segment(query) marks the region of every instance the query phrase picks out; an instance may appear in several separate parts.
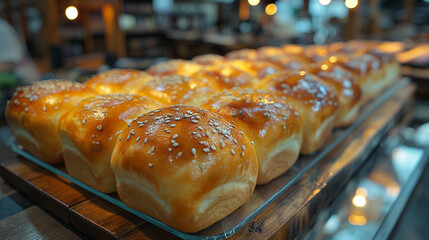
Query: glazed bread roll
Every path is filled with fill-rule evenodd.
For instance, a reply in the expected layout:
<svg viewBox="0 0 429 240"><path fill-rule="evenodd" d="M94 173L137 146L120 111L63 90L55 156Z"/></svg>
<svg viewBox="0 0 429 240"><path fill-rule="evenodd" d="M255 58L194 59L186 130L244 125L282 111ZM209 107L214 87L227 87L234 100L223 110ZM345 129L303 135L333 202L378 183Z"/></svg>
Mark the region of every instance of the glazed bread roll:
<svg viewBox="0 0 429 240"><path fill-rule="evenodd" d="M292 104L295 110L299 112L303 120L304 130L303 141L301 149L301 153L308 154L318 150L332 134L333 127L338 105L338 99L334 91L322 83L320 79L316 80L318 77L303 71L294 71L290 70L270 75L261 81L257 87L270 91L276 92L286 101Z"/></svg>
<svg viewBox="0 0 429 240"><path fill-rule="evenodd" d="M279 98L261 90L237 90L223 93L215 96L200 106L215 113L216 113L236 126L243 131L246 136L250 139L255 148L258 162L258 177L257 184L264 184L279 176L286 171L294 164L298 157L302 141L303 132L302 119L292 106L286 103Z"/></svg>
<svg viewBox="0 0 429 240"><path fill-rule="evenodd" d="M243 204L251 195L255 186L258 169L255 150L249 139L234 126L219 116L197 107L184 106L178 105L159 109L148 113L132 122L120 135L121 139L117 143L112 156L112 167L116 177L118 194L123 202L133 208L159 220L180 231L189 232L196 232L207 227L231 213Z"/></svg>
<svg viewBox="0 0 429 240"><path fill-rule="evenodd" d="M221 91L238 87L242 88L251 87L259 81L252 74L244 71L232 65L227 62L219 65L217 64L206 66L199 71L192 75L195 78L208 83L219 92Z"/></svg>
<svg viewBox="0 0 429 240"><path fill-rule="evenodd" d="M381 61L374 56L370 54L360 54L342 53L329 58L331 62L342 67L350 72L358 78L358 83L361 88L362 92L362 99L363 103L364 103L373 98L381 91L380 84L386 74L384 70L381 67Z"/></svg>
<svg viewBox="0 0 429 240"><path fill-rule="evenodd" d="M151 75L141 71L128 69L112 69L98 74L94 76L84 84L93 89L100 94L123 93L135 93L135 89L137 89L142 86L153 78Z"/></svg>
<svg viewBox="0 0 429 240"><path fill-rule="evenodd" d="M216 88L212 87L208 82L203 79L199 79L192 77L177 75L167 75L163 76L158 76L141 88L136 91L139 94L155 100L163 104L168 105L180 104L197 106L217 92Z"/></svg>
<svg viewBox="0 0 429 240"><path fill-rule="evenodd" d="M206 54L198 56L197 56L192 59L192 61L202 65L219 65L224 63L224 62L228 60L224 57L220 55L214 54Z"/></svg>
<svg viewBox="0 0 429 240"><path fill-rule="evenodd" d="M308 72L320 77L315 80L321 80L321 82L331 88L331 90L335 91L339 101L339 105L334 122L334 127L344 127L350 125L357 119L361 105L361 89L356 77L348 71L338 66L332 64L328 61L315 64L308 68Z"/></svg>
<svg viewBox="0 0 429 240"><path fill-rule="evenodd" d="M78 102L82 99L96 94L94 91L79 83L62 80L48 80L34 83L28 86L18 87L12 98L8 104L6 110L6 119L17 141L28 151L39 159L51 164L58 164L63 162L62 146L58 130L58 121L61 115L69 110Z"/></svg>
<svg viewBox="0 0 429 240"><path fill-rule="evenodd" d="M258 54L257 50L253 49L242 49L240 50L235 50L230 52L226 54L226 58L231 59L242 59L253 60L257 59L258 55Z"/></svg>
<svg viewBox="0 0 429 240"><path fill-rule="evenodd" d="M270 62L261 60L252 60L236 59L232 59L234 60L229 60L228 63L234 67L243 71L251 74L257 82L261 80L263 78L269 75L279 71L284 70L280 67Z"/></svg>
<svg viewBox="0 0 429 240"><path fill-rule="evenodd" d="M60 119L59 129L64 151L64 158L67 171L71 176L102 192L111 193L116 191L116 185L114 175L110 164L112 152L120 133L138 116L148 111L161 107L161 105L154 101L141 96L120 93L97 96L83 100Z"/></svg>
<svg viewBox="0 0 429 240"><path fill-rule="evenodd" d="M202 67L201 65L195 62L177 59L173 59L175 60L170 60L156 64L153 66L147 69L146 72L155 76L174 75L179 75L190 76L195 73L199 71Z"/></svg>

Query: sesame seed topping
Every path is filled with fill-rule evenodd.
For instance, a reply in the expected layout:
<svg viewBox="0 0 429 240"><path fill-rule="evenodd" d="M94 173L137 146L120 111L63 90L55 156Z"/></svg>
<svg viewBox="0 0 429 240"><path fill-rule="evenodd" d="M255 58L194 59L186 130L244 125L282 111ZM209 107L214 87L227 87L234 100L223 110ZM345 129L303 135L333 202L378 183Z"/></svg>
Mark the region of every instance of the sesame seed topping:
<svg viewBox="0 0 429 240"><path fill-rule="evenodd" d="M254 142L252 141L249 142L253 145L254 145Z"/></svg>
<svg viewBox="0 0 429 240"><path fill-rule="evenodd" d="M194 156L196 156L196 152L195 148L191 148L193 149L191 151Z"/></svg>
<svg viewBox="0 0 429 240"><path fill-rule="evenodd" d="M200 126L198 126L199 131L200 130L202 130L204 129Z"/></svg>
<svg viewBox="0 0 429 240"><path fill-rule="evenodd" d="M199 166L201 170L204 170L205 168L204 164L202 163L200 163Z"/></svg>
<svg viewBox="0 0 429 240"><path fill-rule="evenodd" d="M237 144L237 140L234 138L233 137L233 141L236 145Z"/></svg>
<svg viewBox="0 0 429 240"><path fill-rule="evenodd" d="M231 152L234 156L235 155L235 151L232 149L231 148Z"/></svg>
<svg viewBox="0 0 429 240"><path fill-rule="evenodd" d="M151 169L154 165L153 163L149 163L148 165Z"/></svg>
<svg viewBox="0 0 429 240"><path fill-rule="evenodd" d="M176 117L175 116L174 120L178 121L182 119L180 117Z"/></svg>
<svg viewBox="0 0 429 240"><path fill-rule="evenodd" d="M144 143L148 143L146 142L148 141L146 137L144 140Z"/></svg>
<svg viewBox="0 0 429 240"><path fill-rule="evenodd" d="M173 143L173 147L176 147L180 144L177 143Z"/></svg>
<svg viewBox="0 0 429 240"><path fill-rule="evenodd" d="M245 150L246 150L246 149L245 145L242 145L242 149Z"/></svg>
<svg viewBox="0 0 429 240"><path fill-rule="evenodd" d="M97 130L101 131L102 129L102 125L101 124L97 126Z"/></svg>
<svg viewBox="0 0 429 240"><path fill-rule="evenodd" d="M126 139L127 140L129 140L131 135L129 133Z"/></svg>
<svg viewBox="0 0 429 240"><path fill-rule="evenodd" d="M46 107L43 107L42 109L45 113L47 109L46 108Z"/></svg>
<svg viewBox="0 0 429 240"><path fill-rule="evenodd" d="M178 136L178 134L174 134L173 137L173 139L176 139Z"/></svg>
<svg viewBox="0 0 429 240"><path fill-rule="evenodd" d="M193 135L199 134L196 132L192 132Z"/></svg>
<svg viewBox="0 0 429 240"><path fill-rule="evenodd" d="M172 150L172 148L168 148L168 151L171 152Z"/></svg>
<svg viewBox="0 0 429 240"><path fill-rule="evenodd" d="M214 150L216 150L216 147L212 145L211 144L211 149Z"/></svg>
<svg viewBox="0 0 429 240"><path fill-rule="evenodd" d="M27 113L29 110L30 109L26 108L23 110Z"/></svg>
<svg viewBox="0 0 429 240"><path fill-rule="evenodd" d="M155 149L155 145L154 147L153 145L150 151L152 153L153 153Z"/></svg>
<svg viewBox="0 0 429 240"><path fill-rule="evenodd" d="M138 142L140 138L141 137L137 137L136 140L136 142Z"/></svg>
<svg viewBox="0 0 429 240"><path fill-rule="evenodd" d="M196 120L191 120L192 123L198 123L198 121Z"/></svg>
<svg viewBox="0 0 429 240"><path fill-rule="evenodd" d="M119 141L123 140L122 139L122 137L119 137Z"/></svg>
<svg viewBox="0 0 429 240"><path fill-rule="evenodd" d="M211 150L208 148L204 148L203 151L205 152L209 152Z"/></svg>
<svg viewBox="0 0 429 240"><path fill-rule="evenodd" d="M182 152L179 152L177 156L177 157L181 157L182 156Z"/></svg>
<svg viewBox="0 0 429 240"><path fill-rule="evenodd" d="M244 157L244 152L243 153L242 151L241 156Z"/></svg>
<svg viewBox="0 0 429 240"><path fill-rule="evenodd" d="M82 121L82 125L85 125L86 123L86 119L83 119Z"/></svg>

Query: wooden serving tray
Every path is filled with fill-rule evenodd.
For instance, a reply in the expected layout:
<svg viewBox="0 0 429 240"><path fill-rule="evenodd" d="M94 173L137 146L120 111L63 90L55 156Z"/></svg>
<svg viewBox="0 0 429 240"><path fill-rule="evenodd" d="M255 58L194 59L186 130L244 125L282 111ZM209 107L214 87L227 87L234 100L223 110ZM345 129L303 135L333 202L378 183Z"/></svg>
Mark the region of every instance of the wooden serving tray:
<svg viewBox="0 0 429 240"><path fill-rule="evenodd" d="M405 80L396 84L396 90L373 112L351 128L339 130L324 147L323 156L315 154L301 157L290 171L268 184L257 187L251 199L234 213L210 227L193 235L187 236L194 239L231 237L238 239L256 238L261 239L271 238L294 239L318 213L325 206L331 202L350 178L359 168L387 131L393 127L410 109L415 86ZM99 239L174 239L178 237L89 192L83 189L66 179L47 170L20 156L4 161L0 165L0 175L11 184L27 194L40 205L65 222L73 225L88 236ZM264 194L275 190L261 208L257 208L258 199L264 199ZM238 216L243 217L242 224L231 231L230 223L235 223ZM335 138L340 132L348 134L338 143ZM244 217L239 215L249 209L253 209L250 215ZM221 236L217 233L225 229L225 234ZM319 161L314 161L315 156L319 157Z"/></svg>

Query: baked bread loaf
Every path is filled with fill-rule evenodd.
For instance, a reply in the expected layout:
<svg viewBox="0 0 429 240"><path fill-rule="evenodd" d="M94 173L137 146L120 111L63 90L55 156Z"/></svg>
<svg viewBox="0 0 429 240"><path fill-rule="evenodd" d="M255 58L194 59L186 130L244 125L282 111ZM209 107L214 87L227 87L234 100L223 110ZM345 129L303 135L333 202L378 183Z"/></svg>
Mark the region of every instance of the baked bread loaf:
<svg viewBox="0 0 429 240"><path fill-rule="evenodd" d="M214 54L206 54L198 56L197 56L192 59L192 61L202 65L219 65L224 63L224 62L228 60L224 57L220 55Z"/></svg>
<svg viewBox="0 0 429 240"><path fill-rule="evenodd" d="M221 91L238 87L242 88L251 87L259 81L250 73L244 71L232 65L227 62L224 63L219 65L218 64L206 66L199 71L194 74L193 73L193 77L200 80L208 83L219 92Z"/></svg>
<svg viewBox="0 0 429 240"><path fill-rule="evenodd" d="M145 114L134 121L120 135L121 139L117 143L112 156L112 167L116 177L118 194L123 202L133 208L159 220L180 231L189 232L196 232L207 227L231 213L243 204L251 195L255 186L258 168L255 150L249 139L234 126L219 116L197 107L183 106L179 105L159 109Z"/></svg>
<svg viewBox="0 0 429 240"><path fill-rule="evenodd" d="M7 105L6 112L6 119L17 141L28 151L39 159L51 164L58 164L63 162L63 155L61 141L58 132L58 121L62 114L68 111L77 103L82 99L96 94L94 91L79 83L62 80L50 80L46 81L40 81L28 86L18 87L12 98Z"/></svg>
<svg viewBox="0 0 429 240"><path fill-rule="evenodd" d="M102 192L111 193L116 191L116 185L114 176L110 162L112 153L119 135L127 126L132 120L146 112L161 107L159 103L141 96L121 93L96 96L83 100L76 106L67 113L62 116L59 123L59 130L63 146L65 165L69 175Z"/></svg>
<svg viewBox="0 0 429 240"><path fill-rule="evenodd" d="M135 90L142 86L153 78L151 75L141 71L128 69L113 69L98 74L94 76L84 84L93 89L100 94L123 93L135 93Z"/></svg>
<svg viewBox="0 0 429 240"><path fill-rule="evenodd" d="M159 63L152 66L146 70L146 72L155 76L174 75L179 75L190 76L195 73L199 71L202 67L201 65L195 62L185 60L175 59L174 60L170 60L162 62Z"/></svg>
<svg viewBox="0 0 429 240"><path fill-rule="evenodd" d="M279 98L264 91L260 90L241 89L233 91L227 91L213 97L200 106L210 111L216 113L235 125L249 138L254 145L256 151L258 163L258 177L257 184L264 184L279 176L286 171L294 164L298 157L302 141L303 132L302 119L292 106L286 103Z"/></svg>
<svg viewBox="0 0 429 240"><path fill-rule="evenodd" d="M242 49L238 50L235 50L230 52L226 54L226 58L231 59L242 59L253 60L257 59L258 55L257 50L253 49Z"/></svg>
<svg viewBox="0 0 429 240"><path fill-rule="evenodd" d="M361 89L356 77L348 71L339 66L332 64L328 61L324 62L320 62L308 67L308 72L320 77L315 80L321 80L322 83L328 86L331 90L335 91L339 101L339 105L334 122L334 127L344 127L350 125L357 119L361 105Z"/></svg>
<svg viewBox="0 0 429 240"><path fill-rule="evenodd" d="M197 106L214 94L218 92L216 88L212 86L209 82L203 79L199 79L192 77L180 75L166 75L164 76L158 76L144 86L137 90L137 94L145 96L166 105L171 105L180 104Z"/></svg>
<svg viewBox="0 0 429 240"><path fill-rule="evenodd" d="M297 71L291 70L273 74L263 79L256 88L276 92L286 101L291 104L300 114L303 120L304 130L303 141L301 149L301 153L306 154L312 153L320 148L332 134L334 122L338 105L338 99L334 91L322 83L320 79L316 80L318 77L303 71Z"/></svg>
<svg viewBox="0 0 429 240"><path fill-rule="evenodd" d="M233 59L233 60L228 61L228 64L232 65L234 67L243 71L251 74L257 82L261 80L263 78L269 75L279 71L283 70L283 68L268 61L258 60Z"/></svg>

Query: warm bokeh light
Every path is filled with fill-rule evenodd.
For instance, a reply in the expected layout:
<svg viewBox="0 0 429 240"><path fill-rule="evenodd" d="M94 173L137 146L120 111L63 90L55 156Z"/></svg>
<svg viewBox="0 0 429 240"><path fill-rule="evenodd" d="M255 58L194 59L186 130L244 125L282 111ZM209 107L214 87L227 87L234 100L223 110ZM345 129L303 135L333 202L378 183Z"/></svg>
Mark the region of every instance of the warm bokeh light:
<svg viewBox="0 0 429 240"><path fill-rule="evenodd" d="M302 76L303 76L307 73L304 71L300 71L299 75L300 74Z"/></svg>
<svg viewBox="0 0 429 240"><path fill-rule="evenodd" d="M327 64L323 64L321 67L322 70L326 71L328 69L328 65Z"/></svg>
<svg viewBox="0 0 429 240"><path fill-rule="evenodd" d="M345 6L350 9L351 9L355 8L358 4L358 0L345 0Z"/></svg>
<svg viewBox="0 0 429 240"><path fill-rule="evenodd" d="M70 6L66 8L65 13L66 17L70 20L75 20L78 16L78 11L76 7L74 6Z"/></svg>
<svg viewBox="0 0 429 240"><path fill-rule="evenodd" d="M252 6L257 6L260 2L260 0L248 0L248 3Z"/></svg>
<svg viewBox="0 0 429 240"><path fill-rule="evenodd" d="M275 4L271 3L272 4L268 4L265 9L266 14L269 15L274 15L277 11L277 6Z"/></svg>
<svg viewBox="0 0 429 240"><path fill-rule="evenodd" d="M352 202L354 206L359 207L364 207L366 204L366 198L362 195L357 195L353 197Z"/></svg>
<svg viewBox="0 0 429 240"><path fill-rule="evenodd" d="M321 5L325 5L325 6L330 4L331 2L331 0L319 0L319 2Z"/></svg>
<svg viewBox="0 0 429 240"><path fill-rule="evenodd" d="M366 220L365 216L355 215L350 215L348 218L349 223L353 225L357 225L361 226L366 224L367 220Z"/></svg>
<svg viewBox="0 0 429 240"><path fill-rule="evenodd" d="M335 63L337 61L337 57L335 56L331 56L329 59L329 60L331 63Z"/></svg>

